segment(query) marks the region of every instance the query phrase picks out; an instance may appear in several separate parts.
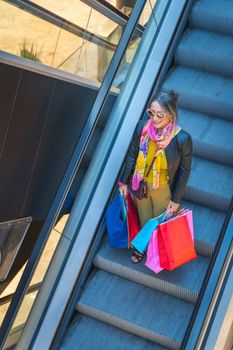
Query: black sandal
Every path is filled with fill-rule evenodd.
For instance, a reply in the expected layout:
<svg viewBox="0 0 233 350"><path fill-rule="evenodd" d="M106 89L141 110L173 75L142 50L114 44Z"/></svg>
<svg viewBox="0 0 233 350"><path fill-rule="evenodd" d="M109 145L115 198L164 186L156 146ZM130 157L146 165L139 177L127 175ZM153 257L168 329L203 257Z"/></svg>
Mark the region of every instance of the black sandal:
<svg viewBox="0 0 233 350"><path fill-rule="evenodd" d="M139 253L136 249L131 256L131 259L132 263L136 264L140 262L141 262L145 255L144 251L143 253Z"/></svg>

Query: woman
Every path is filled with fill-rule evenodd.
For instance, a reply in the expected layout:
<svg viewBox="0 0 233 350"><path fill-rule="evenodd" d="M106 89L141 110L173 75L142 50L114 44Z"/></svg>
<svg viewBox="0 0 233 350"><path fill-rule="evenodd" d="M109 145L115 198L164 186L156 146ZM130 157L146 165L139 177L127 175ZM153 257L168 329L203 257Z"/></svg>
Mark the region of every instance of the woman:
<svg viewBox="0 0 233 350"><path fill-rule="evenodd" d="M126 197L128 189L127 183L131 182L131 186L133 190L138 190L141 181L145 181L147 185L147 197L140 200L135 197L141 227L151 218L159 215L166 210L170 209L170 212L175 212L178 208L181 199L188 180L191 168L192 146L192 140L190 135L178 126L177 108L176 103L179 96L172 91L167 93L163 92L159 92L151 103L147 111L149 118L139 121L130 145L128 153L126 157L125 167L119 184L121 193ZM135 250L131 258L133 263L137 263L141 261L144 255Z"/></svg>

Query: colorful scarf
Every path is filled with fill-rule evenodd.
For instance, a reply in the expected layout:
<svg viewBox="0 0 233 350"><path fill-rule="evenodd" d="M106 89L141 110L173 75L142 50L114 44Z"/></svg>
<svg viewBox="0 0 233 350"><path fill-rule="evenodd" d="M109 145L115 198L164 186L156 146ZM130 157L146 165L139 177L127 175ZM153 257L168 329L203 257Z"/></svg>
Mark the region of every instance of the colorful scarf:
<svg viewBox="0 0 233 350"><path fill-rule="evenodd" d="M133 176L132 181L132 189L137 190L141 181L144 179L145 170L146 166L146 161L149 141L152 140L156 142L155 160L153 164L152 173L152 177L153 179L152 184L153 190L156 190L159 186L160 166L161 158L164 154L164 150L168 145L171 141L174 136L176 136L181 129L179 126L175 125L175 123L171 122L164 128L162 130L156 129L152 121L148 120L143 129L141 135L139 147L139 153L137 158L136 165Z"/></svg>

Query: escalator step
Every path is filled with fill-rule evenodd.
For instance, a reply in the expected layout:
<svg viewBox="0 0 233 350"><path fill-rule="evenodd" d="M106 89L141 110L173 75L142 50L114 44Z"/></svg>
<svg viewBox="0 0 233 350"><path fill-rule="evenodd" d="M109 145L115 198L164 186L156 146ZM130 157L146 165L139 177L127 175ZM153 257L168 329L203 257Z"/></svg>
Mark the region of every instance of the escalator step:
<svg viewBox="0 0 233 350"><path fill-rule="evenodd" d="M104 350L130 350L128 349L137 350L166 350L167 348L163 347L151 342L109 325L105 323L83 315L78 315L70 327L66 335L60 348L60 350L84 349L89 350L95 350L99 349Z"/></svg>
<svg viewBox="0 0 233 350"><path fill-rule="evenodd" d="M123 249L112 249L109 245L106 236L99 251L98 252L94 260L94 265L99 268L135 282L182 299L189 302L195 303L205 274L209 263L209 259L200 256L195 260L176 269L172 273L168 271L162 271L158 274L156 274L144 265L146 259L144 258L143 262L139 264L133 264L130 259L133 250Z"/></svg>
<svg viewBox="0 0 233 350"><path fill-rule="evenodd" d="M205 160L201 158L193 157L191 174L184 195L184 199L198 203L209 207L216 210L224 211L226 212L230 204L233 192L233 168L231 167L209 161Z"/></svg>
<svg viewBox="0 0 233 350"><path fill-rule="evenodd" d="M76 307L78 312L84 313L88 316L95 318L149 340L172 349L179 349L183 337L193 309L193 305L179 299L166 295L144 286L108 273L102 270L98 270L90 275L83 292Z"/></svg>
<svg viewBox="0 0 233 350"><path fill-rule="evenodd" d="M205 114L194 112L190 110L179 108L178 111L179 119L179 123L182 128L191 134L193 141L193 150L195 155L214 161L222 163L228 165L233 166L233 122L225 120L212 117Z"/></svg>
<svg viewBox="0 0 233 350"><path fill-rule="evenodd" d="M200 0L195 2L191 12L190 24L193 26L217 32L222 33L233 35L233 2L230 0Z"/></svg>
<svg viewBox="0 0 233 350"><path fill-rule="evenodd" d="M184 33L178 46L175 55L175 61L177 65L182 65L192 67L192 68L206 71L211 72L218 74L228 75L229 77L233 77L233 62L232 58L233 48L233 37L230 36L208 31L196 29L192 29Z"/></svg>
<svg viewBox="0 0 233 350"><path fill-rule="evenodd" d="M192 69L184 66L179 66L170 70L165 81L162 86L163 90L165 91L173 89L180 94L179 102L179 106L185 108L206 114L209 114L221 118L233 121L233 78L229 78L224 76Z"/></svg>
<svg viewBox="0 0 233 350"><path fill-rule="evenodd" d="M195 246L198 253L208 257L212 256L217 241L222 227L225 219L225 214L221 212L199 205L195 203L182 200L182 204L187 208L190 208L193 212L193 219L195 239Z"/></svg>

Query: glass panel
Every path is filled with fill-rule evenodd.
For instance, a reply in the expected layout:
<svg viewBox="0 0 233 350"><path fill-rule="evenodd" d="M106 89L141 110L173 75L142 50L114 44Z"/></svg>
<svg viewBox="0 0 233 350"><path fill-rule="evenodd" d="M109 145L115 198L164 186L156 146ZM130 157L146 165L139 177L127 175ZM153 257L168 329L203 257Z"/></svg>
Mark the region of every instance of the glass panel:
<svg viewBox="0 0 233 350"><path fill-rule="evenodd" d="M150 0L149 2L148 0L145 6L139 21L140 25L145 26L147 23L150 17L152 9L153 9L158 1L159 0Z"/></svg>
<svg viewBox="0 0 233 350"><path fill-rule="evenodd" d="M121 89L124 82L131 66L131 64L135 55L137 49L141 41L141 36L137 36L137 31L135 30L124 56L113 83L113 88L116 88ZM153 9L155 9L158 2L158 0L148 0L145 5L142 13L140 17L139 22L141 25L146 25L148 22L151 16ZM162 4L163 5L162 10L160 9L159 13L154 13L152 19L157 22L155 23L157 28L161 20L167 5L168 5L168 0L164 0ZM160 7L161 9L161 4Z"/></svg>
<svg viewBox="0 0 233 350"><path fill-rule="evenodd" d="M136 0L106 0L106 1L128 16L130 16L131 13L136 2Z"/></svg>
<svg viewBox="0 0 233 350"><path fill-rule="evenodd" d="M4 282L10 273L11 269L21 245L30 224L32 219L31 217L23 218L23 219L7 221L7 222L0 223L0 282Z"/></svg>
<svg viewBox="0 0 233 350"><path fill-rule="evenodd" d="M32 14L18 8L13 5L2 0L0 0L0 9L2 17L0 28L0 49L7 52L40 62L40 63L72 73L96 82L101 82L111 59L114 53L122 33L122 27L78 0L72 0L64 2L40 0L35 0L34 3L43 7L39 14L37 8L31 9ZM107 60L103 62L103 56L108 56Z"/></svg>
<svg viewBox="0 0 233 350"><path fill-rule="evenodd" d="M15 319L10 333L6 343L4 345L4 349L6 349L10 346L13 346L12 342L16 343L18 340L28 317L37 295L40 289L41 284L45 276L48 267L50 263L58 244L61 237L61 233L66 222L68 218L68 215L63 215L54 228L51 232L49 237L32 278L28 288L28 292L25 296ZM39 286L36 290L30 292L30 289L34 286ZM9 303L5 305L5 309L8 309ZM22 273L19 274L22 275Z"/></svg>
<svg viewBox="0 0 233 350"><path fill-rule="evenodd" d="M25 266L25 264L9 284L5 290L1 293L0 302L0 326L4 318L10 304L13 294L15 291L23 273Z"/></svg>

